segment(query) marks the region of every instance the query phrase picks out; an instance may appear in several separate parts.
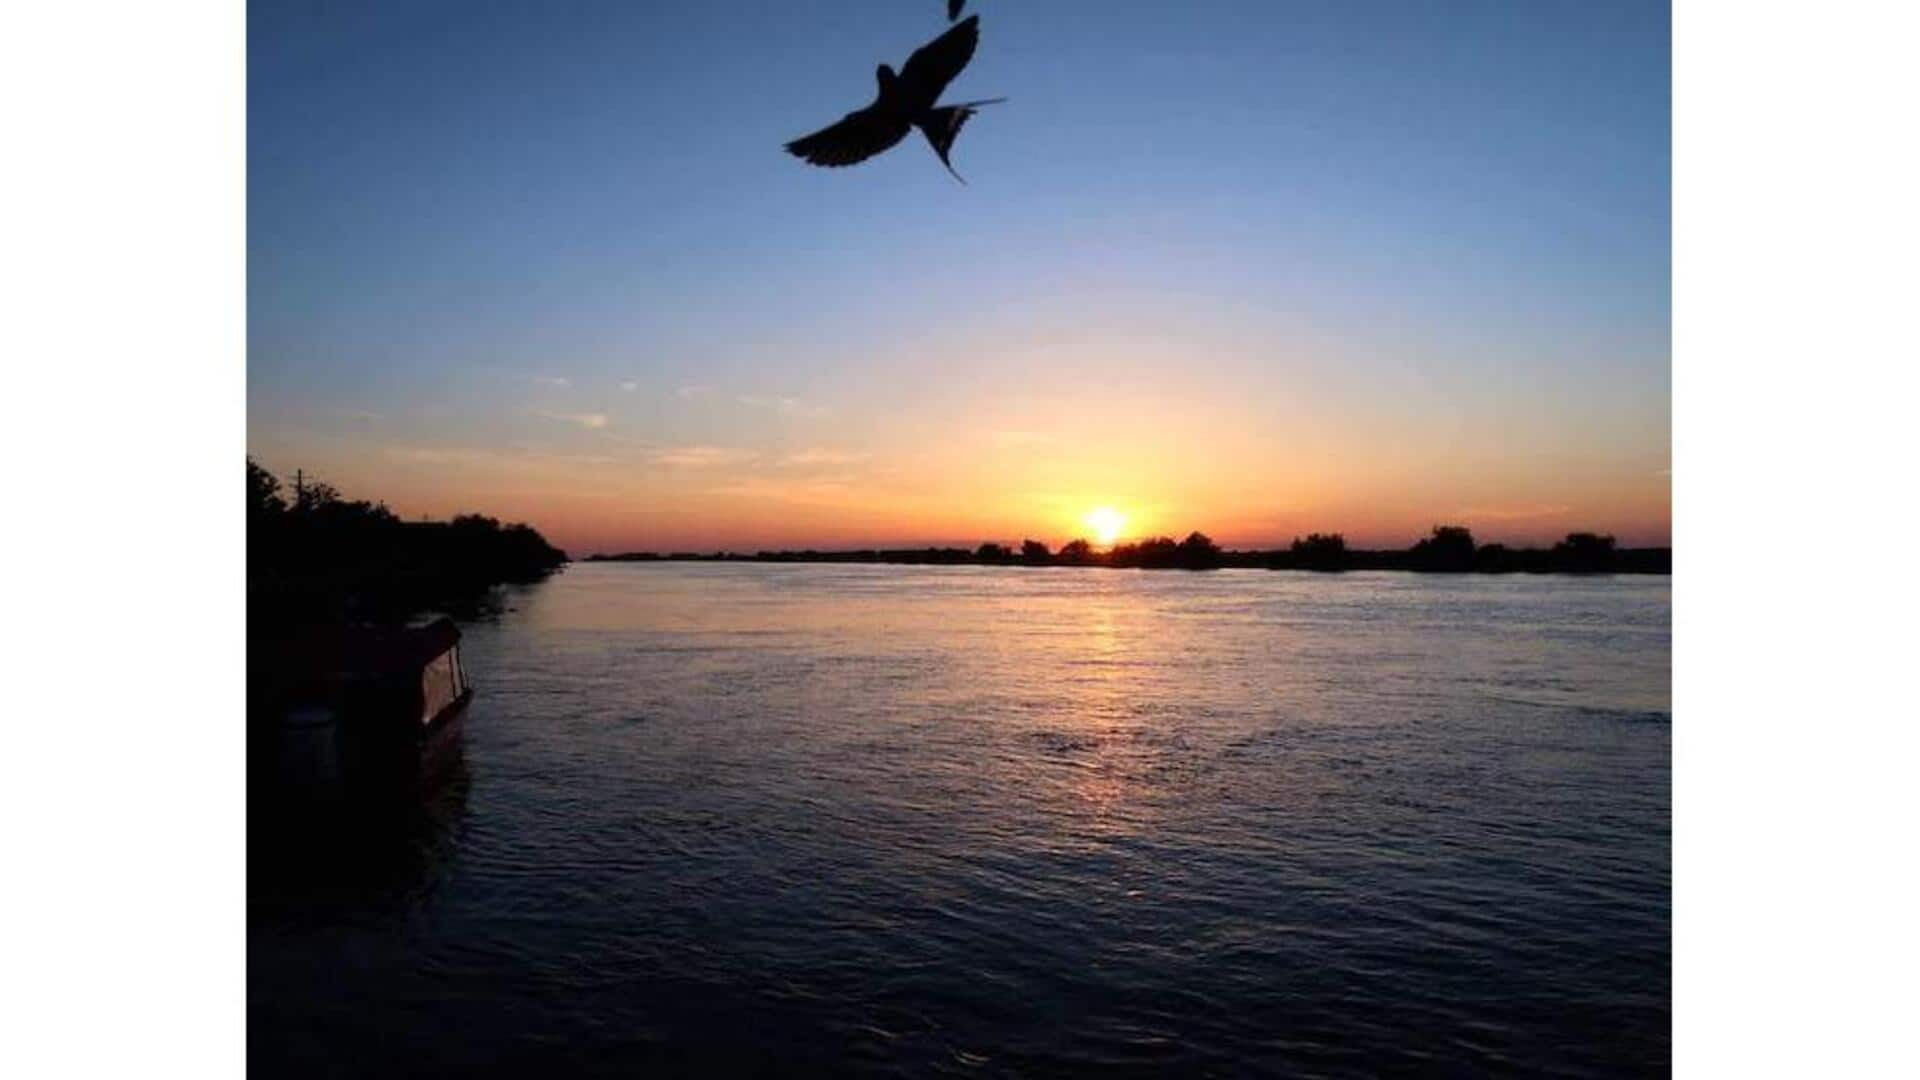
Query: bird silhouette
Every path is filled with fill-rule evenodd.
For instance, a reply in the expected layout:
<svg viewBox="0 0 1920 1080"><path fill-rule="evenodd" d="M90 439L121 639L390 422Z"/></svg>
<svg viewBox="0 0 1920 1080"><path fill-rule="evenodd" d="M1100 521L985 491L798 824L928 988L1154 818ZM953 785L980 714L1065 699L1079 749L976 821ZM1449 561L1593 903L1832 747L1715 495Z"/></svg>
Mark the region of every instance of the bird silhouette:
<svg viewBox="0 0 1920 1080"><path fill-rule="evenodd" d="M956 20L964 8L966 0L948 0L947 7L950 22Z"/></svg>
<svg viewBox="0 0 1920 1080"><path fill-rule="evenodd" d="M878 93L872 105L848 114L835 124L786 144L785 150L811 164L826 167L842 167L862 162L896 145L913 128L918 127L954 179L966 183L950 163L949 152L963 125L981 106L1003 102L1005 98L984 99L945 106L936 105L947 86L969 63L978 45L978 16L973 14L913 53L897 74L885 63L877 69Z"/></svg>

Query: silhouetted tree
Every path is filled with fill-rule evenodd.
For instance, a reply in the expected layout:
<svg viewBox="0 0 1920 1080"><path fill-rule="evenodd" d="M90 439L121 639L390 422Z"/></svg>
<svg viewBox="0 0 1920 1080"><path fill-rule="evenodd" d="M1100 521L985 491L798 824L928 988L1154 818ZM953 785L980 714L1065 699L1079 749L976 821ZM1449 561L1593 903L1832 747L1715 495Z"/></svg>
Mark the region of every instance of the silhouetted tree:
<svg viewBox="0 0 1920 1080"><path fill-rule="evenodd" d="M1551 553L1556 569L1584 572L1608 572L1614 568L1616 559L1616 542L1614 536L1581 532L1570 534L1553 548Z"/></svg>
<svg viewBox="0 0 1920 1080"><path fill-rule="evenodd" d="M1032 565L1043 565L1051 561L1051 552L1045 543L1030 539L1022 541L1021 550L1021 557L1023 562Z"/></svg>
<svg viewBox="0 0 1920 1080"><path fill-rule="evenodd" d="M1326 572L1345 570L1347 564L1347 549L1343 534L1336 533L1330 534L1311 533L1304 539L1297 538L1292 541L1290 551L1296 567Z"/></svg>
<svg viewBox="0 0 1920 1080"><path fill-rule="evenodd" d="M1075 539L1062 546L1057 554L1056 561L1062 564L1078 566L1087 565L1093 562L1093 551L1090 543L1084 539Z"/></svg>
<svg viewBox="0 0 1920 1080"><path fill-rule="evenodd" d="M1109 554L1107 560L1110 565L1118 567L1165 568L1179 565L1180 545L1170 537L1161 536L1129 544L1116 545Z"/></svg>
<svg viewBox="0 0 1920 1080"><path fill-rule="evenodd" d="M339 492L332 485L319 481L304 481L296 490L294 499L291 509L297 513L311 513L340 502Z"/></svg>
<svg viewBox="0 0 1920 1080"><path fill-rule="evenodd" d="M1477 571L1499 573L1510 572L1519 568L1519 562L1514 552L1501 543L1489 543L1476 549L1474 567Z"/></svg>
<svg viewBox="0 0 1920 1080"><path fill-rule="evenodd" d="M1458 572L1472 570L1474 565L1475 545L1470 530L1461 526L1435 526L1430 537L1417 542L1410 551L1410 558L1414 568L1420 570Z"/></svg>
<svg viewBox="0 0 1920 1080"><path fill-rule="evenodd" d="M1191 533L1179 544L1176 558L1179 566L1186 569L1198 570L1219 568L1222 560L1222 553L1217 544L1203 533L1196 531Z"/></svg>
<svg viewBox="0 0 1920 1080"><path fill-rule="evenodd" d="M999 563L1009 561L1012 555L1008 548L1000 544L988 542L980 545L975 552L975 558L981 562L992 563Z"/></svg>
<svg viewBox="0 0 1920 1080"><path fill-rule="evenodd" d="M247 460L248 511L250 518L284 512L287 504L280 494L281 484L273 474L259 465L249 456Z"/></svg>
<svg viewBox="0 0 1920 1080"><path fill-rule="evenodd" d="M343 499L330 484L301 482L291 508L280 499L277 479L249 459L248 593L250 627L265 628L300 622L398 618L419 610L470 611L482 605L489 589L498 583L537 581L565 562L567 557L528 525L506 525L490 517L466 514L446 523L404 523L383 504Z"/></svg>

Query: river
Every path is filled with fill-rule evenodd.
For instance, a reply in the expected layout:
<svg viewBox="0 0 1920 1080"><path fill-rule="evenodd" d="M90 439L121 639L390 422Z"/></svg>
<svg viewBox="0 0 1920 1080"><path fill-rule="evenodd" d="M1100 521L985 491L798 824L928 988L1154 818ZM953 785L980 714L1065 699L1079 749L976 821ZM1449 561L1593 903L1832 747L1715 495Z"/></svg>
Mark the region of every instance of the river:
<svg viewBox="0 0 1920 1080"><path fill-rule="evenodd" d="M666 563L582 565L508 596L509 611L465 627L465 662L476 687L458 773L433 799L349 861L290 883L255 873L249 904L249 1060L264 1075L515 1072L1044 1075L1095 1071L1351 1076L1396 1072L1594 1076L1664 1074L1670 1065L1670 579Z"/></svg>

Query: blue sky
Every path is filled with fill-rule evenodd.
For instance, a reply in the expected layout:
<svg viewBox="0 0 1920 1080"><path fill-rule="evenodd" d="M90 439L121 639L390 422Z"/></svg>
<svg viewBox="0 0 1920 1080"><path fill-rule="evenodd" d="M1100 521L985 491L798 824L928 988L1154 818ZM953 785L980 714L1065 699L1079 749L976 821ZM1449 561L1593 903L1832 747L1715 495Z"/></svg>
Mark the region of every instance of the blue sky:
<svg viewBox="0 0 1920 1080"><path fill-rule="evenodd" d="M953 154L970 187L954 184L918 137L853 170L813 170L779 147L871 100L875 64L895 63L946 26L940 0L772 4L253 3L249 29L249 440L270 468L302 467L413 513L479 508L529 519L580 548L1066 535L1085 502L1122 504L1144 527L1199 528L1248 543L1321 527L1386 541L1443 516L1518 539L1586 526L1665 541L1669 407L1669 41L1664 3L980 3L982 47L948 97L1010 96L968 125Z"/></svg>

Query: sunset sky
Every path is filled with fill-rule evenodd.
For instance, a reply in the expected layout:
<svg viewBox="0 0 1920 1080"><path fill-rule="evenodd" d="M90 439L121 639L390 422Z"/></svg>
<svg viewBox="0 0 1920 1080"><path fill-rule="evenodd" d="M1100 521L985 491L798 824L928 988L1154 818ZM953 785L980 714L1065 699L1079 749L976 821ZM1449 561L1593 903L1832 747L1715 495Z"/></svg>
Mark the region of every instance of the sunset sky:
<svg viewBox="0 0 1920 1080"><path fill-rule="evenodd" d="M780 146L870 102L878 62L899 63L946 26L941 0L827 3L253 3L249 31L249 451L276 473L302 470L411 517L476 510L533 524L570 552L1048 540L1091 534L1087 514L1111 506L1133 535L1202 529L1229 546L1268 546L1310 531L1343 531L1358 546L1403 546L1438 522L1465 523L1483 539L1530 543L1593 528L1638 545L1669 541L1669 44L1665 3L980 1L982 47L948 98L1011 97L973 120L955 146L956 185L918 137L852 170L810 169Z"/></svg>

